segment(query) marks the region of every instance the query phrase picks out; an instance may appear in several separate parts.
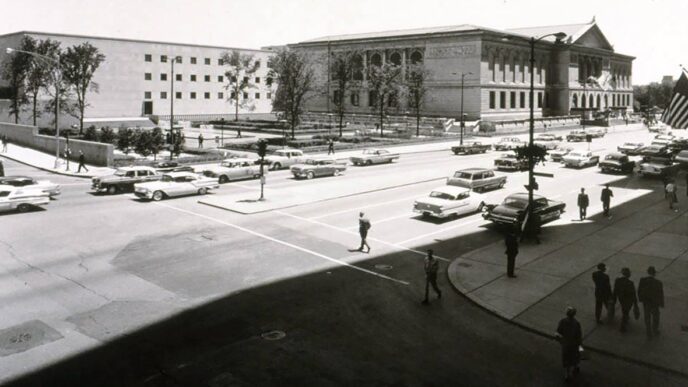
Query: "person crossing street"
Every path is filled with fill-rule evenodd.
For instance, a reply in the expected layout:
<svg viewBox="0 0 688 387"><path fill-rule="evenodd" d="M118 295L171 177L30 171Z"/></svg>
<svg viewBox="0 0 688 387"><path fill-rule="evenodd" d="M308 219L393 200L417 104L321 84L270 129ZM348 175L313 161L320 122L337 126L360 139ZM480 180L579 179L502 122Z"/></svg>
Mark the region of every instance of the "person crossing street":
<svg viewBox="0 0 688 387"><path fill-rule="evenodd" d="M367 249L366 253L370 253L370 247L367 242L367 236L368 232L371 227L370 219L366 218L364 212L359 212L359 232L361 239L361 243L358 251L363 251L364 245Z"/></svg>
<svg viewBox="0 0 688 387"><path fill-rule="evenodd" d="M441 299L442 293L439 288L437 284L437 276L439 268L439 261L434 257L432 248L427 250L427 255L424 261L424 267L426 279L425 284L425 296L422 304L426 305L429 304L429 289L431 285L437 296L438 299Z"/></svg>

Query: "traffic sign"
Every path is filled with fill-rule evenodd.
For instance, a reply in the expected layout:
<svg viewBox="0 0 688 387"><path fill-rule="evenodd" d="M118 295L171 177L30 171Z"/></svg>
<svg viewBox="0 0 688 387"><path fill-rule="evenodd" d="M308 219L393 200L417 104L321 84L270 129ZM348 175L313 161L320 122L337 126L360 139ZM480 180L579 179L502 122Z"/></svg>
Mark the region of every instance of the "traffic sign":
<svg viewBox="0 0 688 387"><path fill-rule="evenodd" d="M537 172L533 172L534 177L535 176L548 177L553 178L554 176L555 175L551 173Z"/></svg>

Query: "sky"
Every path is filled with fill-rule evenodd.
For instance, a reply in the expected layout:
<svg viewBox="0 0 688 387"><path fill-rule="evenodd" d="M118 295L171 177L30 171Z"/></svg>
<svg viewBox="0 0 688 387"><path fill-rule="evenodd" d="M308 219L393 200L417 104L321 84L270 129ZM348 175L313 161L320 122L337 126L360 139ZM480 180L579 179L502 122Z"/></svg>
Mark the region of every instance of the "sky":
<svg viewBox="0 0 688 387"><path fill-rule="evenodd" d="M633 65L633 83L637 85L660 81L663 75L680 76L679 64L688 65L688 0L422 0L418 1L396 0L185 0L0 0L3 11L0 35L22 30L162 41L247 48L294 43L322 36L427 27L469 24L500 29L549 25L587 23L594 18L616 52L637 57Z"/></svg>

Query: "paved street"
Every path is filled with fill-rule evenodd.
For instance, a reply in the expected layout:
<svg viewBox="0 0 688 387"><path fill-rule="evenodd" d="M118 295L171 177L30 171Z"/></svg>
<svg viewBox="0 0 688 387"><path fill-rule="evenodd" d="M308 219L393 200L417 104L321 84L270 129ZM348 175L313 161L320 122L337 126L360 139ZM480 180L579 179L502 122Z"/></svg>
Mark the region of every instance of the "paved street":
<svg viewBox="0 0 688 387"><path fill-rule="evenodd" d="M5 344L0 362L0 382L60 361L16 384L147 385L407 385L411 386L446 385L558 385L561 381L559 344L495 317L452 290L445 274L449 261L502 239L478 213L447 221L426 220L411 211L414 198L425 196L456 169L491 166L497 153L457 157L446 150L403 155L397 164L349 168L344 176L296 182L287 171L269 173L268 199L272 201L307 190L313 193L313 202L249 215L200 204L197 196L152 203L138 201L131 195L97 195L89 192L89 180L53 175L6 160L6 174L26 174L62 184L62 195L41 211L0 216L0 298L1 328L37 332L26 340L27 349ZM536 170L555 174L555 179L539 178L540 193L566 203L568 212L552 225L569 225L576 216L575 197L581 186L589 188L591 200L598 197L600 184L615 182L615 205L631 202L648 191L661 189L661 180L600 174L597 167L575 170L548 162ZM580 385L685 386L687 379L597 354L584 363ZM422 262L426 248L433 248L441 261L443 298L426 307L420 304L424 284ZM650 141L647 131L615 131L592 143L591 150L603 156L625 140ZM498 204L508 193L525 191L526 173L508 173L507 187L485 193L485 202ZM205 199L259 194L257 180L226 184ZM370 255L352 250L358 247L357 214L363 209L372 221ZM260 335L279 330L287 335L277 341ZM586 150L587 144L578 142L572 146Z"/></svg>

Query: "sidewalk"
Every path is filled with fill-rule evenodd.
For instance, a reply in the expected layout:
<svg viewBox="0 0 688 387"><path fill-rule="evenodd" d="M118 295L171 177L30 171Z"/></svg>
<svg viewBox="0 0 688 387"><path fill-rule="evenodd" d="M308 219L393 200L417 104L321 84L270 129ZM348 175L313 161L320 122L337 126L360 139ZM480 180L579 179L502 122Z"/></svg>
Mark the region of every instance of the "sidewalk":
<svg viewBox="0 0 688 387"><path fill-rule="evenodd" d="M688 375L688 332L681 331L681 325L688 323L688 214L684 194L686 188L680 185L679 212L670 211L662 192L652 191L633 200L612 208L612 220L602 216L599 203L588 209L589 219L583 222L570 220L577 215L577 208L568 208L562 220L543 227L540 246L529 241L522 243L517 260L516 278L506 278L506 261L504 242L500 241L473 251L453 261L448 268L448 279L457 290L479 305L506 320L551 337L567 306L576 306L584 337L583 345L593 351L602 352L653 367ZM606 263L612 286L622 267L630 267L632 274L631 279L637 285L640 278L646 276L647 266L654 265L658 271L657 278L664 282L665 308L661 310L660 336L650 339L646 338L641 304L641 319L631 319L628 333L619 333L620 309L618 305L615 322L597 326L594 316L594 287L591 276L599 262Z"/></svg>
<svg viewBox="0 0 688 387"><path fill-rule="evenodd" d="M49 172L72 177L89 178L96 176L101 176L114 173L114 169L105 167L101 167L85 164L88 170L77 174L78 162L70 161L69 164L70 170L66 171L66 164L65 160L61 158L59 167L55 169L55 155L46 153L17 145L9 142L7 152L0 153L0 157L2 157L43 170Z"/></svg>

